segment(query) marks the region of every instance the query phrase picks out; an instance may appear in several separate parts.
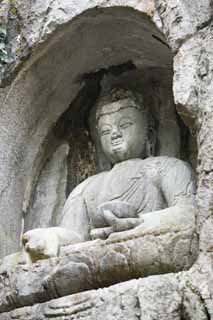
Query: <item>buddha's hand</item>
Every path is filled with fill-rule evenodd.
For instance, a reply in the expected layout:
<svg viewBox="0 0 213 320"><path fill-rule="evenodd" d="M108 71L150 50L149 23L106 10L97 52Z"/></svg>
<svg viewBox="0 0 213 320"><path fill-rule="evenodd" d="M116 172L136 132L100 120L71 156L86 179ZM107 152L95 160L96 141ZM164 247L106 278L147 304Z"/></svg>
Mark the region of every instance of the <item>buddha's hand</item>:
<svg viewBox="0 0 213 320"><path fill-rule="evenodd" d="M111 233L113 233L113 231L112 227L106 227L104 228L96 228L91 230L90 232L90 236L92 240L100 239L104 240L108 238Z"/></svg>
<svg viewBox="0 0 213 320"><path fill-rule="evenodd" d="M113 232L119 232L124 231L135 228L136 227L143 222L141 218L121 218L117 217L114 213L109 210L103 210L103 214L104 218L108 225L112 228Z"/></svg>
<svg viewBox="0 0 213 320"><path fill-rule="evenodd" d="M76 234L72 232L67 229L58 227L53 227L51 228L40 228L28 231L22 237L22 241L24 249L31 261L31 262L35 262L38 260L45 259L57 256L61 245L65 245L72 244L80 242L80 238Z"/></svg>
<svg viewBox="0 0 213 320"><path fill-rule="evenodd" d="M113 231L114 232L118 232L128 230L134 228L140 224L142 220L138 218L138 214L136 208L127 202L118 200L111 200L113 201L106 202L102 204L98 207L99 214L102 216L105 221L106 225L108 225Z"/></svg>
<svg viewBox="0 0 213 320"><path fill-rule="evenodd" d="M104 211L109 211L113 213L117 218L137 218L138 216L137 209L132 205L125 201L117 200L114 200L106 202L98 206L97 210L99 215L104 215Z"/></svg>

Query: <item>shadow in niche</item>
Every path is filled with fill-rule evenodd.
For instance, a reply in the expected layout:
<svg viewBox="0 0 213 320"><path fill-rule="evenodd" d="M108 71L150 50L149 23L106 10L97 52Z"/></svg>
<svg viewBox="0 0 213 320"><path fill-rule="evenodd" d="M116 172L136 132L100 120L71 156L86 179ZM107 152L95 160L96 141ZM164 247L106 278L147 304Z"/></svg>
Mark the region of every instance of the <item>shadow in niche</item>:
<svg viewBox="0 0 213 320"><path fill-rule="evenodd" d="M161 43L166 46L170 49L169 45L167 43L157 36L153 34L152 33L152 37Z"/></svg>
<svg viewBox="0 0 213 320"><path fill-rule="evenodd" d="M96 72L82 75L77 81L84 83L83 87L80 91L77 96L72 102L69 107L60 117L57 123L53 129L54 134L57 138L64 139L64 137L69 137L72 130L79 128L83 128L88 129L88 123L89 113L97 98L100 92L101 87L100 83L104 76L104 75L109 74L116 76L118 76L125 72L136 69L135 65L129 61L121 65L116 66L112 66L106 69L102 69Z"/></svg>

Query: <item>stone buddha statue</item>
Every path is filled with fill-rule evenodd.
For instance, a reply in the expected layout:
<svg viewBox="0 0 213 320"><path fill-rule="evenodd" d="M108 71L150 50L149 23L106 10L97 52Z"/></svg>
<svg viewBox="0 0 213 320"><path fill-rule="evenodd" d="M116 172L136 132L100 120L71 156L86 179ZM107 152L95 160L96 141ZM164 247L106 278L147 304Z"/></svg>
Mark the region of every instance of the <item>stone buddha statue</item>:
<svg viewBox="0 0 213 320"><path fill-rule="evenodd" d="M194 207L195 185L191 168L187 163L175 158L164 156L154 156L155 142L155 135L150 125L151 117L140 94L121 88L115 88L108 94L98 99L96 109L96 126L101 145L106 156L112 166L111 170L100 173L87 179L75 188L68 198L65 204L61 223L59 227L36 229L26 232L23 236L24 247L33 261L58 255L61 245L72 244L97 239L103 239L121 237L126 234L139 230L150 232L176 225L191 223L194 219Z"/></svg>

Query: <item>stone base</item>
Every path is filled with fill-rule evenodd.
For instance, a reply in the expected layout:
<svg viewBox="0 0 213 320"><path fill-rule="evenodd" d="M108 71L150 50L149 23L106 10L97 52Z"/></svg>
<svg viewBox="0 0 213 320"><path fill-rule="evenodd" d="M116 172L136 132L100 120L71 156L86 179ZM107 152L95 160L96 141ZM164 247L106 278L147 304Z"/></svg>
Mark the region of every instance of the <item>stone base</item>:
<svg viewBox="0 0 213 320"><path fill-rule="evenodd" d="M106 320L121 320L125 319L132 320L181 320L185 319L202 320L208 319L205 307L200 297L187 288L188 272L181 272L183 273L152 276L143 279L127 281L107 288L88 291L56 299L42 304L38 304L31 307L26 307L14 310L11 312L0 314L0 320L42 320L46 319L65 320L71 319Z"/></svg>
<svg viewBox="0 0 213 320"><path fill-rule="evenodd" d="M40 303L68 295L86 291L93 289L106 287L132 279L157 274L166 274L172 272L176 273L180 271L187 270L192 266L196 258L197 247L197 243L193 228L187 227L181 227L168 230L159 230L159 233L150 233L143 234L134 230L130 231L122 237L113 240L97 240L64 247L60 257L42 260L30 265L5 260L0 268L0 312L8 312L14 309Z"/></svg>

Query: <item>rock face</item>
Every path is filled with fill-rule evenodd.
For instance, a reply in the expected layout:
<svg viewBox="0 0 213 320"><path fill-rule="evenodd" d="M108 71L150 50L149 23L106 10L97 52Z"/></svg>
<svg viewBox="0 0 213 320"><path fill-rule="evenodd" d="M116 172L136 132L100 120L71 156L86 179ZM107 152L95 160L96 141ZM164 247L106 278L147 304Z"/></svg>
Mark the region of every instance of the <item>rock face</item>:
<svg viewBox="0 0 213 320"><path fill-rule="evenodd" d="M184 290L184 284L188 279L185 273L175 275L171 274L161 276L154 276L147 278L138 280L134 280L107 288L103 289L95 290L61 298L44 304L39 304L32 307L28 307L11 312L7 314L1 314L2 320L15 319L27 320L34 319L100 319L104 316L107 319L129 319L133 320L140 319L159 319L174 320L186 319L208 319L205 309L202 304L201 300L194 294ZM178 308L182 303L182 309ZM182 283L179 282L182 277Z"/></svg>
<svg viewBox="0 0 213 320"><path fill-rule="evenodd" d="M196 243L196 239L193 239L193 229L183 227L178 230L177 228L170 231L161 231L159 235L147 234L133 232L127 237L120 237L114 240L96 240L69 246L62 248L59 257L36 262L30 266L23 265L22 256L18 257L11 257L11 262L6 260L3 264L0 271L1 275L0 284L1 288L0 297L0 312L11 310L17 307L31 305L32 303L48 301L49 299L58 297L73 293L80 292L95 288L107 286L134 278L143 277L154 274L161 274L171 272L176 272L189 269L195 261L197 248ZM13 265L15 259L19 259L19 263L15 268Z"/></svg>
<svg viewBox="0 0 213 320"><path fill-rule="evenodd" d="M67 165L66 161L69 150L69 146L65 144L59 147L53 155L52 159L48 161L43 169L41 174L36 184L36 188L34 192L34 198L29 209L28 214L25 220L25 229L27 230L42 227L48 227L58 225L60 221L64 203L66 198Z"/></svg>
<svg viewBox="0 0 213 320"><path fill-rule="evenodd" d="M34 209L39 202L39 190L53 181L52 196L53 202L48 206L49 196L42 203L44 208L46 203L49 210L46 217L50 219L58 200L62 208L65 197L69 168L59 165L65 161L66 150L59 149L70 139L70 134L64 131L64 121L60 118L82 91L89 75L119 65L125 65L130 62L138 69L155 71L160 67L165 70L174 66L173 91L177 111L197 140L198 146L197 187L197 215L196 228L199 241L199 249L191 256L190 240L184 261L183 247L181 236L178 251L174 247L178 239L168 244L163 235L155 236L151 242L156 243L156 249L163 240L165 253L169 248L175 259L167 262L156 266L153 259L153 270L149 268L145 271L135 267L135 261L143 259L143 253L137 255L135 248L144 248L148 250L144 239L134 248L134 241L131 249L127 246L124 254L122 244L112 244L119 259L114 259L114 265L109 263L113 257L110 252L104 262L108 281L101 283L94 280L100 270L98 252L104 253L95 246L91 247L91 255L94 261L89 272L84 262L79 267L79 253L71 255L75 261L70 262L69 247L64 249L64 255L26 267L19 256L6 257L1 267L0 280L1 312L0 319L103 319L176 319L213 319L213 217L213 106L212 95L213 89L212 2L207 0L190 2L173 0L139 1L135 0L119 1L38 1L11 1L3 0L0 4L0 26L7 36L0 39L6 49L4 57L0 48L1 85L0 94L0 211L2 216L0 225L1 257L17 251L19 247L19 239L23 229L23 214L31 213L28 225L33 226ZM98 288L142 276L149 276L143 279L132 280L102 289ZM88 248L84 249L80 245L80 250L87 250L83 258L88 262ZM65 287L70 279L78 280L73 285ZM57 273L56 266L65 263L64 268ZM55 175L46 179L52 167ZM70 269L69 264L78 264L76 269ZM94 82L91 92L95 95L96 87ZM164 268L163 264L171 264L171 269ZM88 292L75 293L91 289L96 289ZM193 235L186 239L195 239ZM88 136L85 129L84 136ZM92 171L94 166L92 157ZM41 177L45 177L44 184ZM60 189L57 197L58 185ZM60 183L63 178L64 184Z"/></svg>

